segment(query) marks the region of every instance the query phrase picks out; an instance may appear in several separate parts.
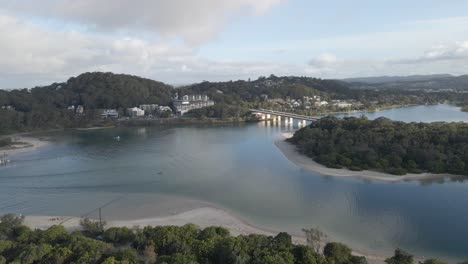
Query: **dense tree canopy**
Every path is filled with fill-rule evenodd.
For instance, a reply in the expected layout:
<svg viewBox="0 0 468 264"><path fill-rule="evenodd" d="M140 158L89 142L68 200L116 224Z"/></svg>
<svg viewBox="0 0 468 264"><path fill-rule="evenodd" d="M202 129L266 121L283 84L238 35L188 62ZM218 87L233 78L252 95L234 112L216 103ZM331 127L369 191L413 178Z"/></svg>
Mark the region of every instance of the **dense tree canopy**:
<svg viewBox="0 0 468 264"><path fill-rule="evenodd" d="M415 173L426 172L460 174L468 175L468 123L447 123L443 122L431 123L408 123L392 121L386 118L381 118L371 121L364 117L358 118L353 117L341 119L333 117L327 117L314 122L309 126L297 131L290 141L298 146L301 152L313 158L318 162L329 167L340 168L345 167L355 170L374 169L400 175L408 172Z"/></svg>
<svg viewBox="0 0 468 264"><path fill-rule="evenodd" d="M98 119L98 109L123 109L146 103L169 105L173 92L173 88L163 83L130 75L96 72L82 74L76 77L70 78L66 83L55 83L48 86L8 91L0 90L0 107L11 106L12 110L0 109L0 134L19 131L25 131L44 128L56 128L84 126ZM83 106L87 114L78 116L66 109L69 105Z"/></svg>
<svg viewBox="0 0 468 264"><path fill-rule="evenodd" d="M152 263L183 264L191 263L222 264L238 263L253 264L359 264L367 264L366 258L353 255L350 248L340 243L329 243L324 247L323 254L315 252L310 246L293 244L290 234L280 233L274 237L256 234L235 236L230 235L229 231L221 227L211 227L200 229L190 224L181 227L171 226L146 227L142 229L136 228L109 228L99 235L91 232L67 232L63 226L53 226L45 230L32 230L22 224L24 218L11 215L6 215L0 218L0 264L9 263L31 264L36 263L104 263L108 264L117 263L143 263L148 264ZM398 249L393 256L385 261L390 264L414 264L413 256L403 251ZM435 259L429 259L423 263L445 264ZM92 226L87 223L84 228Z"/></svg>
<svg viewBox="0 0 468 264"><path fill-rule="evenodd" d="M259 107L287 111L293 111L303 114L318 114L317 110L306 109L302 106L294 109L264 99L284 99L288 98L301 100L305 96L319 96L324 100L354 100L359 103L358 110L371 109L396 105L436 103L446 101L454 102L462 106L468 105L468 94L442 92L436 93L430 93L391 89L387 90L351 89L349 84L344 82L305 77L279 77L272 75L267 78L263 77L253 81L204 82L175 89L163 83L135 76L120 74L96 72L82 74L62 83L54 83L47 86L6 91L0 89L0 134L30 130L87 126L99 121L98 109L118 109L122 114L124 109L142 104L151 104L170 105L172 95L177 91L180 95L187 94L206 94L215 101L215 106L203 109L192 111L191 116L199 118L245 119L248 115L249 109ZM78 106L84 106L85 114L81 115L75 115L66 108L71 105ZM332 107L321 111L338 111Z"/></svg>

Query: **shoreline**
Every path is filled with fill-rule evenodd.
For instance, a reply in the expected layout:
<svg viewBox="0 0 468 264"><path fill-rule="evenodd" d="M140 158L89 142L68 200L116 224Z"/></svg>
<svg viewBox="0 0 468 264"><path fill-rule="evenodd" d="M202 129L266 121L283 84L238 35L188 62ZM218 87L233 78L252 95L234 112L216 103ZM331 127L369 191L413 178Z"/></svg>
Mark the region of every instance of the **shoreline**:
<svg viewBox="0 0 468 264"><path fill-rule="evenodd" d="M112 220L106 221L106 228L115 227L126 227L130 228L134 227L157 226L182 226L186 224L194 224L201 228L213 226L220 226L226 228L233 236L244 235L257 234L269 236L276 236L280 231L267 230L260 227L255 226L223 209L208 205L201 207L166 216L151 217L129 220ZM46 229L54 225L63 225L69 231L77 231L82 230L80 223L81 216L50 216L26 215L23 223L30 228L35 229ZM353 250L353 255L365 256L370 264L383 264L386 257ZM294 244L307 244L305 236L290 235ZM322 245L323 248L326 243L331 241L325 240Z"/></svg>
<svg viewBox="0 0 468 264"><path fill-rule="evenodd" d="M253 226L246 221L229 213L225 210L209 205L204 206L183 211L179 213L171 214L163 216L145 217L133 219L117 220L106 220L106 227L123 227L166 226L170 225L181 226L190 223L194 224L202 228L213 226L221 226L227 228L234 235L245 235L254 233L268 235L275 234L275 231L267 230ZM75 216L54 216L26 215L24 223L27 227L38 229L46 229L54 225L63 225L67 230L74 231L82 229L79 222L85 217ZM95 220L97 219L89 218Z"/></svg>
<svg viewBox="0 0 468 264"><path fill-rule="evenodd" d="M312 116L320 118L332 115L351 114L356 114L363 113L361 114L368 113L374 113L380 111L394 109L408 107L421 106L421 104L409 104L405 105L398 105L384 106L379 108L363 110L358 110L338 111L321 113L314 115Z"/></svg>
<svg viewBox="0 0 468 264"><path fill-rule="evenodd" d="M87 127L77 128L73 128L74 130L83 131L99 130L106 129L115 128L115 126L96 126L92 127Z"/></svg>
<svg viewBox="0 0 468 264"><path fill-rule="evenodd" d="M32 151L45 146L49 144L50 140L44 137L39 137L29 136L18 134L13 134L6 137L11 137L13 142L10 146L0 148L0 155L6 154L8 156L13 156L17 154Z"/></svg>
<svg viewBox="0 0 468 264"><path fill-rule="evenodd" d="M456 175L444 174L433 174L429 173L415 174L408 174L400 176L371 170L356 171L352 171L348 169L341 169L329 168L315 161L311 158L298 152L296 146L286 141L285 140L293 136L292 132L281 133L281 138L273 142L276 146L288 160L297 166L308 171L321 174L321 175L337 177L354 177L372 180L391 182L411 181L420 180L428 180L441 179L451 177L456 177Z"/></svg>

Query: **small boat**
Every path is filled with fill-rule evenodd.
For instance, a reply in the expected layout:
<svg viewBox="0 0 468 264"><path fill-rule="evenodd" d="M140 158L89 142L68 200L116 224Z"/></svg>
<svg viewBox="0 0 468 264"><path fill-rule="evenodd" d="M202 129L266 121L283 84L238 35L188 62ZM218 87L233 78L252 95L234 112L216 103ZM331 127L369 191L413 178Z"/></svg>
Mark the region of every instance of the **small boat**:
<svg viewBox="0 0 468 264"><path fill-rule="evenodd" d="M120 139L120 136L116 136L118 137L114 137L115 140L120 141L121 137Z"/></svg>

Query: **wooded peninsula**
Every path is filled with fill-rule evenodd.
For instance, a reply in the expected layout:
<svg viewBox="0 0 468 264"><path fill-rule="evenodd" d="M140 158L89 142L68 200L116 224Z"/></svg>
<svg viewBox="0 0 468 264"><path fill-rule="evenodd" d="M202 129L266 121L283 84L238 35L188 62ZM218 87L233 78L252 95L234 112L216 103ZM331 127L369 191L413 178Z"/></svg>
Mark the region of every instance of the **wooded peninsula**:
<svg viewBox="0 0 468 264"><path fill-rule="evenodd" d="M460 175L468 175L468 124L462 122L456 123L437 122L433 123L408 123L393 121L386 118L379 118L375 120L369 120L364 117L357 118L353 117L340 119L333 117L327 117L314 122L310 126L300 129L288 141L296 145L300 152L312 158L320 164L333 168L347 168L353 170L375 170L402 176L407 173L421 173L426 172L438 174L446 173Z"/></svg>

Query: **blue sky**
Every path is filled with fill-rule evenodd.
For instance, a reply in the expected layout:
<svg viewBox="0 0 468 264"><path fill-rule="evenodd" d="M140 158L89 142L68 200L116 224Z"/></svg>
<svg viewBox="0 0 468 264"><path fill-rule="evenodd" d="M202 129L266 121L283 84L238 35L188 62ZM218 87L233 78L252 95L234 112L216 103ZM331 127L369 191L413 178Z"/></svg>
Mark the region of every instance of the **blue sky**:
<svg viewBox="0 0 468 264"><path fill-rule="evenodd" d="M224 59L254 58L285 61L290 62L298 62L321 52L326 53L332 53L341 56L358 58L364 56L380 57L417 55L418 49L411 46L401 50L389 49L378 49L366 50L366 45L359 49L342 47L338 48L336 42L330 42L323 46L313 46L314 42L319 40L351 37L389 32L413 31L417 33L425 29L426 25L419 25L415 22L427 22L455 18L460 18L468 15L468 1L385 1L320 1L296 0L282 3L263 16L254 16L239 18L226 27L213 42L203 46L200 51L202 55ZM432 43L416 47L423 50L440 43L450 38L446 36L434 37ZM466 34L459 36L453 35L449 40L453 41L459 38L461 42L468 37L468 29L459 29ZM401 42L412 41L408 39Z"/></svg>
<svg viewBox="0 0 468 264"><path fill-rule="evenodd" d="M61 81L86 71L109 71L134 74L174 84L197 82L204 80L223 80L256 78L263 75L301 75L325 78L342 78L364 76L399 75L450 73L455 75L468 74L468 0L436 1L406 1L332 0L328 1L302 0L124 0L38 0L0 1L0 54L3 59L0 63L0 88L27 87Z"/></svg>

